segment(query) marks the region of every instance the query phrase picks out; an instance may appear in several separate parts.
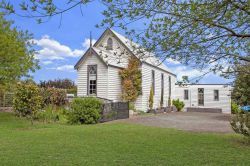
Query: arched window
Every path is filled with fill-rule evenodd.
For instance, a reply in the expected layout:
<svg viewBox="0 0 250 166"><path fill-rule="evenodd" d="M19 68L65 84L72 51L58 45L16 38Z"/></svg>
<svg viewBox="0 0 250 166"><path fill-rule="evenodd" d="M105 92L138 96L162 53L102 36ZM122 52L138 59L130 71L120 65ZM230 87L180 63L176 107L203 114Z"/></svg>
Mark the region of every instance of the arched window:
<svg viewBox="0 0 250 166"><path fill-rule="evenodd" d="M107 43L107 48L106 46L107 50L112 50L113 48L113 40L110 38L108 38Z"/></svg>

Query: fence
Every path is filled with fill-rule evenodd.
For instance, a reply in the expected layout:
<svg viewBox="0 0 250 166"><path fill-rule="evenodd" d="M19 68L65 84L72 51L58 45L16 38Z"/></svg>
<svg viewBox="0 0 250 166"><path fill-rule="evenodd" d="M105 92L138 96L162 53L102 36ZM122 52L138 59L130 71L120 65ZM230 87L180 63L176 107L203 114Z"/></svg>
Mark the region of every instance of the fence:
<svg viewBox="0 0 250 166"><path fill-rule="evenodd" d="M129 103L127 102L110 102L112 103L107 103L103 104L102 113L102 117L100 121L103 122L104 122L120 119L124 119L129 118Z"/></svg>
<svg viewBox="0 0 250 166"><path fill-rule="evenodd" d="M0 107L12 107L13 102L13 98L14 94L12 93L7 93L1 94L0 92Z"/></svg>

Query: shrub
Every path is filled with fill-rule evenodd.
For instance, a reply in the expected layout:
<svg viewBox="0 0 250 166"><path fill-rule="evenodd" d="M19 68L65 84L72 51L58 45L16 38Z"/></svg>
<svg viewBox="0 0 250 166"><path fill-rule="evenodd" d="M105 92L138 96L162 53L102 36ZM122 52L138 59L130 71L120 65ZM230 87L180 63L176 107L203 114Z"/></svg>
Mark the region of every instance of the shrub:
<svg viewBox="0 0 250 166"><path fill-rule="evenodd" d="M248 139L248 143L250 143L250 113L246 112L245 114L241 113L236 113L238 114L232 115L232 117L230 123L232 127L232 128L236 133L244 135Z"/></svg>
<svg viewBox="0 0 250 166"><path fill-rule="evenodd" d="M124 101L134 102L142 92L141 81L142 83L142 76L140 66L140 61L136 58L132 56L131 56L128 61L128 65L127 68L123 69L119 72L119 74L121 78L122 91L122 95L121 96Z"/></svg>
<svg viewBox="0 0 250 166"><path fill-rule="evenodd" d="M177 100L173 100L172 102L173 104L177 109L177 111L181 111L184 107L185 106L184 102L179 100L178 98Z"/></svg>
<svg viewBox="0 0 250 166"><path fill-rule="evenodd" d="M47 123L56 122L60 120L61 121L65 121L65 117L66 111L63 107L58 107L56 108L51 105L47 105L49 106L46 106L44 110L38 112L36 118L39 120Z"/></svg>
<svg viewBox="0 0 250 166"><path fill-rule="evenodd" d="M44 106L52 104L52 105L57 106L61 106L65 105L67 101L66 98L66 91L63 89L52 88L48 87L50 88L43 88L42 90L42 94L44 102Z"/></svg>
<svg viewBox="0 0 250 166"><path fill-rule="evenodd" d="M151 86L149 98L149 107L151 111L153 107L154 100L153 87Z"/></svg>
<svg viewBox="0 0 250 166"><path fill-rule="evenodd" d="M22 83L18 83L17 88L14 94L13 103L13 108L18 115L23 117L30 116L32 117L32 119L36 116L37 112L41 109L42 105L42 97L40 94L40 89L34 84L28 83L26 84Z"/></svg>
<svg viewBox="0 0 250 166"><path fill-rule="evenodd" d="M231 105L231 113L234 114L240 113L241 111L239 107L236 103L232 102Z"/></svg>
<svg viewBox="0 0 250 166"><path fill-rule="evenodd" d="M99 99L91 97L86 97L88 98L78 98L74 99L70 105L69 111L68 114L68 119L69 123L74 124L93 124L97 123L100 118L102 103Z"/></svg>

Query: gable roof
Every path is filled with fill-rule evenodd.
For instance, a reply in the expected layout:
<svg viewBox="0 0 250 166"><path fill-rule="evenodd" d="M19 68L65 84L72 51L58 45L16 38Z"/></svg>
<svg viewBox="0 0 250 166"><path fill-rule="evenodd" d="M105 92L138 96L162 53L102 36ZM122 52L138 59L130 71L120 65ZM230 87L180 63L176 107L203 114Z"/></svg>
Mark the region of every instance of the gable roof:
<svg viewBox="0 0 250 166"><path fill-rule="evenodd" d="M114 67L124 68L126 63L121 59L117 59L117 56L115 56L115 51L111 50L106 50L105 48L101 48L97 47L98 44L105 35L109 32L123 45L127 50L130 54L134 55L137 58L143 63L145 63L149 65L164 71L172 75L176 76L173 72L162 63L161 62L154 54L149 52L144 49L138 44L128 39L122 35L111 29L106 29L99 39L95 43L92 48L101 58L107 65L116 66ZM77 69L83 59L83 56L77 63L74 68Z"/></svg>

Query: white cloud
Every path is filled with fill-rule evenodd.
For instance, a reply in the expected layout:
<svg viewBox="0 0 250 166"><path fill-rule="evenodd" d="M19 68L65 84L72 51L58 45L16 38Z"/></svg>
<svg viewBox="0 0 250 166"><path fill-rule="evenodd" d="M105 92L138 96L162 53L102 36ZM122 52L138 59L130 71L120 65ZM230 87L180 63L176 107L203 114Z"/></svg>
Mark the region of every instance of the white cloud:
<svg viewBox="0 0 250 166"><path fill-rule="evenodd" d="M168 63L178 65L176 64L180 64L181 63L171 58L167 58L165 61Z"/></svg>
<svg viewBox="0 0 250 166"><path fill-rule="evenodd" d="M44 35L41 39L37 40L38 39L31 40L36 44L42 49L38 50L35 56L37 59L44 60L51 60L49 61L56 60L62 60L66 58L70 58L79 57L83 55L86 50L89 46L90 39L85 39L83 43L82 44L83 48L79 49L71 49L69 46L61 44L60 42L55 40L51 38L47 35ZM93 41L92 39L93 45L96 40L93 39Z"/></svg>
<svg viewBox="0 0 250 166"><path fill-rule="evenodd" d="M177 66L179 67L175 67L171 68L173 72L174 70L176 74L177 72L177 78L178 80L182 80L183 75L184 76L188 76L189 80L193 78L201 76L203 73L195 69L189 69L185 66Z"/></svg>
<svg viewBox="0 0 250 166"><path fill-rule="evenodd" d="M41 61L42 64L47 65L52 64L54 62L47 60L49 61Z"/></svg>
<svg viewBox="0 0 250 166"><path fill-rule="evenodd" d="M60 71L73 72L74 72L74 66L72 65L64 65L60 66L51 68L46 68L48 69Z"/></svg>
<svg viewBox="0 0 250 166"><path fill-rule="evenodd" d="M86 38L85 38L84 43L83 41L82 45L85 50L90 47L90 39ZM92 44L93 46L96 41L95 39L92 39Z"/></svg>

